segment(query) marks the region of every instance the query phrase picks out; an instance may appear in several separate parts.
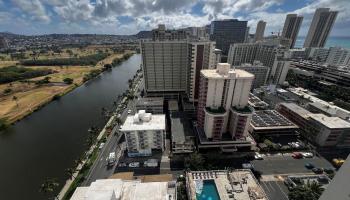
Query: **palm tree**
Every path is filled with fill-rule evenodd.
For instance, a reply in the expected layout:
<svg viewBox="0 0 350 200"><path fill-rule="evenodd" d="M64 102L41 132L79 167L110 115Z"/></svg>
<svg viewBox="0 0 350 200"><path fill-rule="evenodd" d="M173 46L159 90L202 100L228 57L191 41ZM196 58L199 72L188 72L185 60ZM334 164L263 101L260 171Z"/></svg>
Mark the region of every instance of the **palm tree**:
<svg viewBox="0 0 350 200"><path fill-rule="evenodd" d="M47 194L48 193L53 193L55 190L59 185L59 184L55 178L46 178L44 182L44 183L41 184L39 191Z"/></svg>
<svg viewBox="0 0 350 200"><path fill-rule="evenodd" d="M67 175L69 178L70 179L75 178L74 175L74 174L76 171L76 169L74 168L68 168L65 170Z"/></svg>
<svg viewBox="0 0 350 200"><path fill-rule="evenodd" d="M115 123L116 121L117 125L120 125L122 123L122 119L121 121L120 117L116 117L115 119Z"/></svg>
<svg viewBox="0 0 350 200"><path fill-rule="evenodd" d="M319 183L313 181L313 182L308 181L307 183L303 185L299 185L292 190L288 195L290 200L318 200L321 195L323 191L323 189Z"/></svg>

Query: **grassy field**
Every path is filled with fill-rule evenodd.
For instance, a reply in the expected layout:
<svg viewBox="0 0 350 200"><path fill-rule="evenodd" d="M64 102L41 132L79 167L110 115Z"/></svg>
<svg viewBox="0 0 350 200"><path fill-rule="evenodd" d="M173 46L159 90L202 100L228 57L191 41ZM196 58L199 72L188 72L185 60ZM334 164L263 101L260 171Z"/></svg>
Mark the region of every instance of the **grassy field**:
<svg viewBox="0 0 350 200"><path fill-rule="evenodd" d="M39 66L31 66L30 68L36 69L37 68L47 68L52 69L57 73L49 74L51 84L38 85L33 82L43 79L46 76L37 77L29 80L29 83L25 83L17 81L10 84L0 84L0 119L5 119L8 123L12 123L31 113L52 100L57 95L62 95L70 91L83 83L83 79L84 75L95 69L101 69L104 64L111 63L113 59L122 57L124 54L112 54L112 55L101 61L94 67L80 66ZM73 78L73 84L68 85L63 82L63 78ZM0 66L5 65L6 67L6 62L0 60ZM5 89L10 89L11 93L4 94ZM14 96L18 98L14 101Z"/></svg>

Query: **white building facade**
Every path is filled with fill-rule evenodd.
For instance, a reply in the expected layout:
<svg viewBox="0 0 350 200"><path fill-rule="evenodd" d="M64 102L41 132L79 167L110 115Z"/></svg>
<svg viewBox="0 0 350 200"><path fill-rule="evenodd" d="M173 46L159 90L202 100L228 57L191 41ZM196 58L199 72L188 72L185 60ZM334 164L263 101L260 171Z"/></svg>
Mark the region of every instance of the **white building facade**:
<svg viewBox="0 0 350 200"><path fill-rule="evenodd" d="M157 150L164 151L165 147L165 115L161 114L153 115L151 113L147 113L143 110L140 110L137 114L128 116L121 128L120 131L124 133L129 157L138 156L144 156L151 155L153 150Z"/></svg>

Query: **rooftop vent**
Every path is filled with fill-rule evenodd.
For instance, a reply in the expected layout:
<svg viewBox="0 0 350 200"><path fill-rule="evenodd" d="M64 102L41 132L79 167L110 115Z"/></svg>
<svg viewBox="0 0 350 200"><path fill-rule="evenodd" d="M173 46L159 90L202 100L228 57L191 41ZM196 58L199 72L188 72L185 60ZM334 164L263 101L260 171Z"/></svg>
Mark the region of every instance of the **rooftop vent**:
<svg viewBox="0 0 350 200"><path fill-rule="evenodd" d="M145 110L139 110L137 114L134 115L133 119L134 123L148 122L151 121L152 117L152 114L150 113L146 113Z"/></svg>

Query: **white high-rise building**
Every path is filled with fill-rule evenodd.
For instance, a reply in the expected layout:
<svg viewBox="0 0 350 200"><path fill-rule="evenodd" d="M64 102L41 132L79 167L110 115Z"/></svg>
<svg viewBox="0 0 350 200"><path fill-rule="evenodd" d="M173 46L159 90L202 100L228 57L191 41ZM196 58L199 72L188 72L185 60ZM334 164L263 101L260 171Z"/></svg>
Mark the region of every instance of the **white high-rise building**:
<svg viewBox="0 0 350 200"><path fill-rule="evenodd" d="M285 81L291 62L292 61L286 60L276 60L271 70L270 77L270 84L277 85L282 85Z"/></svg>
<svg viewBox="0 0 350 200"><path fill-rule="evenodd" d="M305 47L324 47L327 39L331 31L337 16L338 12L339 11L330 11L330 8L317 8L312 20L308 33L305 39L304 46Z"/></svg>
<svg viewBox="0 0 350 200"><path fill-rule="evenodd" d="M290 39L290 48L294 48L295 43L299 32L299 30L303 20L303 17L296 14L288 14L285 21L283 29L282 36L284 38Z"/></svg>
<svg viewBox="0 0 350 200"><path fill-rule="evenodd" d="M186 92L188 84L188 74L190 62L189 55L189 46L187 41L141 41L142 66L144 77L144 84L146 93L155 92L159 93L168 92Z"/></svg>
<svg viewBox="0 0 350 200"><path fill-rule="evenodd" d="M198 126L203 129L207 139L215 141L221 141L223 133L229 133L232 140L241 139L247 136L248 126L251 118L252 110L247 106L250 90L255 76L243 70L234 69L230 69L230 65L227 63L219 63L216 69L201 70L200 91L197 114Z"/></svg>
<svg viewBox="0 0 350 200"><path fill-rule="evenodd" d="M256 31L254 39L256 40L254 41L259 41L263 40L264 36L265 29L266 25L266 22L262 20L260 20L257 25Z"/></svg>
<svg viewBox="0 0 350 200"><path fill-rule="evenodd" d="M144 83L145 91L147 96L162 96L171 98L180 94L185 94L189 97L190 101L196 101L198 98L198 85L200 70L204 69L215 68L216 59L215 52L215 42L207 40L202 40L197 38L193 39L181 39L181 37L177 39L170 39L157 34L161 39L149 41L141 41L142 66L144 78ZM160 27L158 32L164 32L165 27Z"/></svg>
<svg viewBox="0 0 350 200"><path fill-rule="evenodd" d="M165 147L165 115L161 114L153 115L150 113L146 113L145 110L140 110L137 114L133 115L129 115L126 119L123 125L121 126L120 131L124 133L128 152L128 156L151 155L153 149L157 149L163 151L164 151Z"/></svg>

